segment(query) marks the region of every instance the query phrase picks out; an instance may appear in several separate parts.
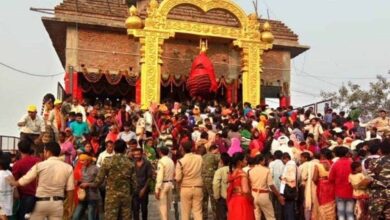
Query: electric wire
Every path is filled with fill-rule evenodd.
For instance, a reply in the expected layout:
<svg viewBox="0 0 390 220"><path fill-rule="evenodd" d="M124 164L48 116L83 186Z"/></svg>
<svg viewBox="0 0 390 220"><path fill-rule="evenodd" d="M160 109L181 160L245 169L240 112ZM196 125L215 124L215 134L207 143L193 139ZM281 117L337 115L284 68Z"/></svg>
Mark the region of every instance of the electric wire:
<svg viewBox="0 0 390 220"><path fill-rule="evenodd" d="M39 77L43 78L48 77L53 77L57 76L62 75L65 73L63 72L55 74L47 74L49 75L41 74L37 74L28 72L12 66L4 63L2 62L0 62L0 65L7 68L17 72L23 74L34 77Z"/></svg>

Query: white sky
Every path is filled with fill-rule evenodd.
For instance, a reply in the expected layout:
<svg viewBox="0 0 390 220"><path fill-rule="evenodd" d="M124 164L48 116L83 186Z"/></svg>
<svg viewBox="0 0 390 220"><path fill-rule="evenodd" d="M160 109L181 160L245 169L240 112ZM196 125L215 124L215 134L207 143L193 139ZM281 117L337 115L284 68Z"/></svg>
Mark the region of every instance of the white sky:
<svg viewBox="0 0 390 220"><path fill-rule="evenodd" d="M292 66L292 103L297 106L311 103L320 100L319 94L321 90L334 90L349 79L364 86L378 74L386 74L390 68L389 58L390 54L390 31L388 27L390 20L390 1L376 0L279 0L259 0L260 11L263 17L267 17L267 8L271 19L281 20L296 33L300 36L301 44L312 46L310 50L294 59ZM63 72L62 67L40 18L42 14L30 11L29 7L53 8L61 0L2 0L0 4L0 62L14 66L32 73L43 74L54 74ZM16 124L17 120L25 113L27 104L37 104L40 108L43 95L49 92L56 94L57 81L63 83L63 76L48 78L39 78L23 75L0 66L0 135L18 135ZM253 12L252 0L234 0L248 12ZM306 73L316 76L308 76Z"/></svg>

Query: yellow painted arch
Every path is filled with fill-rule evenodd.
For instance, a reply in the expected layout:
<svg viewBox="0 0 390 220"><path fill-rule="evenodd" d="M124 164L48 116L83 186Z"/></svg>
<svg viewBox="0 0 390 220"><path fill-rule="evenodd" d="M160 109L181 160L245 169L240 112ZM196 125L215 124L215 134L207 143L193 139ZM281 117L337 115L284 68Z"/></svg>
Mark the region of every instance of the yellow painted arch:
<svg viewBox="0 0 390 220"><path fill-rule="evenodd" d="M241 28L245 28L248 23L248 18L244 10L238 5L230 0L165 0L159 5L158 12L161 17L166 18L171 10L177 6L182 5L192 5L197 7L201 9L205 12L215 9L222 9L228 11L236 17L240 23Z"/></svg>

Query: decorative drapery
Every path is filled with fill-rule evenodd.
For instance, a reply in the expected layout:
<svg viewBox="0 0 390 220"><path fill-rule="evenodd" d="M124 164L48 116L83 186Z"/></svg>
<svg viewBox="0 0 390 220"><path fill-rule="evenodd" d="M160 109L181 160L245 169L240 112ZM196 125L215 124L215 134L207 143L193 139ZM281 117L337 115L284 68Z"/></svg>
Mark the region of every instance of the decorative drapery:
<svg viewBox="0 0 390 220"><path fill-rule="evenodd" d="M117 73L104 72L99 70L98 72L88 72L85 68L82 73L87 82L92 83L98 83L103 80L102 79L104 76L105 80L104 81L113 86L120 84L122 81L126 81L128 85L133 86L135 86L138 79L139 79L138 75L130 74L126 71L120 71Z"/></svg>
<svg viewBox="0 0 390 220"><path fill-rule="evenodd" d="M161 76L161 84L163 87L167 87L171 86L180 87L184 85L182 84L185 84L187 80L187 77L183 75L179 74L164 74L164 72ZM222 86L224 86L226 88L232 85L235 81L235 80L230 78L226 78L223 76L219 77L221 78L217 78L218 89Z"/></svg>
<svg viewBox="0 0 390 220"><path fill-rule="evenodd" d="M98 74L84 73L83 72L82 77L83 78L80 82L81 91L84 93L92 92L99 95L102 94L106 94L110 95L117 94L124 96L130 93L135 88L137 78L133 78L129 76L125 76L124 74L110 74L101 74L100 80L96 81L96 76L94 76ZM92 79L87 77L91 77L95 77Z"/></svg>

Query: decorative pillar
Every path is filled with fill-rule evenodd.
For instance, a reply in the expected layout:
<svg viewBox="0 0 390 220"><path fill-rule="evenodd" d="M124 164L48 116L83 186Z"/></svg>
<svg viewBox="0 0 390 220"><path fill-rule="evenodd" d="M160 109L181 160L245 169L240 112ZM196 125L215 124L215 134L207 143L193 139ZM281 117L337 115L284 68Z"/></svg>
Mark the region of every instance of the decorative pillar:
<svg viewBox="0 0 390 220"><path fill-rule="evenodd" d="M148 107L153 103L160 104L161 65L163 64L161 57L163 51L162 47L164 40L174 36L175 32L162 28L166 18L161 17L158 11L159 3L155 0L150 0L147 10L148 17L145 20L145 26L143 29L143 23L139 16L136 7L132 6L129 10L129 16L125 23L128 34L138 38L140 42L141 46L140 52L141 58L140 62L141 66L140 87L140 104L144 106Z"/></svg>
<svg viewBox="0 0 390 220"><path fill-rule="evenodd" d="M263 52L260 47L261 46L257 43L249 43L247 48L248 52L249 60L248 64L249 68L248 69L247 76L245 84L247 87L247 101L252 104L253 108L254 107L260 104L261 92L261 75L262 71L261 67L262 65L262 61L261 56Z"/></svg>
<svg viewBox="0 0 390 220"><path fill-rule="evenodd" d="M242 61L241 63L242 67L241 72L242 70L242 93L243 103L247 102L251 104L253 107L260 104L261 90L260 92L261 76L261 66L262 60L260 56L263 54L262 45L258 42L245 41L235 41L234 44L242 48Z"/></svg>
<svg viewBox="0 0 390 220"><path fill-rule="evenodd" d="M140 101L142 105L150 106L153 103L160 103L161 89L160 85L161 83L161 69L162 61L161 56L163 51L162 47L164 40L170 38L171 34L166 32L150 31L142 31L142 37L140 38L141 48L141 93L140 91L141 100Z"/></svg>
<svg viewBox="0 0 390 220"><path fill-rule="evenodd" d="M272 48L272 45L274 38L270 30L270 26L268 22L264 22L261 33L259 31L261 26L259 22L258 18L256 14L252 14L248 16L248 21L246 29L245 38L241 39L238 39L233 42L234 45L240 47L242 50L242 60L241 64L242 68L242 79L243 103L248 102L254 107L260 104L261 94L261 85L262 61L261 57L264 51Z"/></svg>

